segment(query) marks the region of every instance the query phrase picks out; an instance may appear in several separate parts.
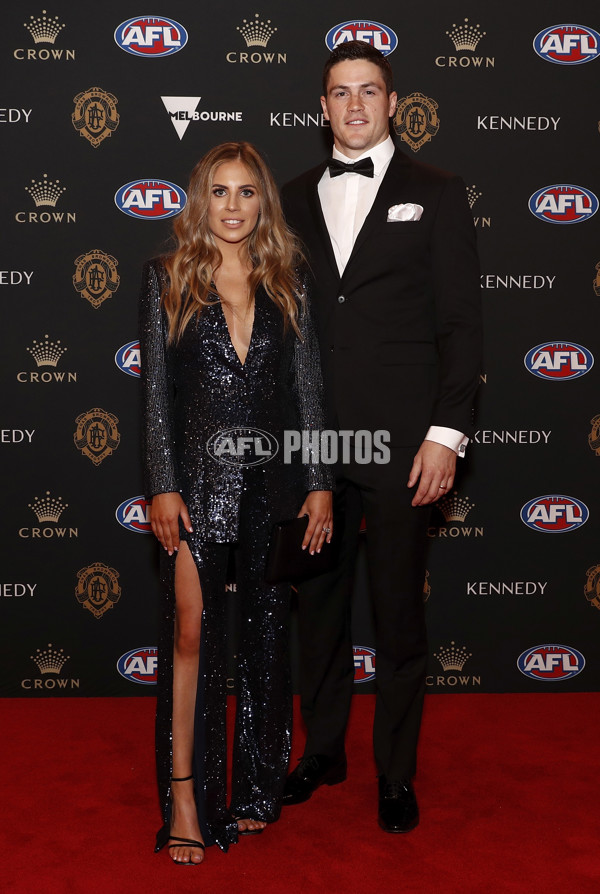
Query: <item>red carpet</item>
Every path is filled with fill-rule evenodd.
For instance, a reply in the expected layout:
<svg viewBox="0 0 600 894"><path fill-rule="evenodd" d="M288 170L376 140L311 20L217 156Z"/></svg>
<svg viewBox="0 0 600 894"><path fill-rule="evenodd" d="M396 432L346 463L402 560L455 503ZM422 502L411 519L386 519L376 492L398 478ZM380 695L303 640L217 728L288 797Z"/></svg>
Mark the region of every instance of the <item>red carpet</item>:
<svg viewBox="0 0 600 894"><path fill-rule="evenodd" d="M487 695L428 695L416 787L421 809L421 825L407 836L383 834L376 825L376 788L370 742L371 696L355 697L348 743L350 776L345 784L319 790L308 803L285 809L281 820L260 836L245 838L226 855L210 847L202 867L185 868L172 865L165 853L152 854L153 837L159 822L153 779L153 699L72 699L2 700L2 745L3 840L0 889L8 894L144 894L176 892L278 894L343 894L511 894L596 894L600 889L600 840L598 764L600 733L600 696L596 694ZM296 736L295 757L303 744Z"/></svg>

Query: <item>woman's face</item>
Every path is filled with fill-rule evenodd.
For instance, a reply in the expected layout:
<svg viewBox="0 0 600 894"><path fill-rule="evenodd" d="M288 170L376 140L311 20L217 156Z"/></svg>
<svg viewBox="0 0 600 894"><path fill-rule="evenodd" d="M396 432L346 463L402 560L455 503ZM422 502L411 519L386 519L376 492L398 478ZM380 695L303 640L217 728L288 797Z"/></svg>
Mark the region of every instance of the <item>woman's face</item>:
<svg viewBox="0 0 600 894"><path fill-rule="evenodd" d="M260 209L260 200L255 182L247 167L239 160L221 163L215 172L208 213L208 224L215 238L230 244L240 243L248 239L256 225Z"/></svg>

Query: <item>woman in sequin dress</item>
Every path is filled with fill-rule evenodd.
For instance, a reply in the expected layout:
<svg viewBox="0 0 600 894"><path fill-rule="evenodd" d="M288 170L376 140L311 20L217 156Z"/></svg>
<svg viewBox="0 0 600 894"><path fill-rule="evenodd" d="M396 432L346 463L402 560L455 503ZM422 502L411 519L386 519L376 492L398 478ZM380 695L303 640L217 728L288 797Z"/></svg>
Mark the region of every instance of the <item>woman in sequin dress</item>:
<svg viewBox="0 0 600 894"><path fill-rule="evenodd" d="M224 443L218 433L235 428L235 435L262 429L282 444L284 430L322 430L321 379L317 344L298 271L298 248L283 219L274 180L256 150L247 143L225 143L205 154L192 173L186 207L174 224L175 250L171 255L145 264L141 298L141 330L146 491L151 503L152 528L162 545L163 602L160 634L156 734L158 787L165 826L158 832L156 851L167 843L173 861L190 865L202 862L206 845L216 843L224 850L242 834L255 834L278 818L291 738L291 692L288 651L289 585L268 585L264 580L265 555L273 522L308 513L309 517L305 546L318 551L332 530L330 467L320 465L311 454L309 462L284 463L283 449L264 464L218 459L206 445ZM228 561L234 551L237 589L237 698L230 806L227 802L225 709L227 668L225 589Z"/></svg>

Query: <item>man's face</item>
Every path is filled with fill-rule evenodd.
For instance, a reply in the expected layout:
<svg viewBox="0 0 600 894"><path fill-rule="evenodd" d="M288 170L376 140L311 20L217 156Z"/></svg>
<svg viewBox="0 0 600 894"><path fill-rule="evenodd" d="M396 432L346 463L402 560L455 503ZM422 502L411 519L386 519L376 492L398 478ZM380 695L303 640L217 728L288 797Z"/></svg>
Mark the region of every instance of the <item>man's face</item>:
<svg viewBox="0 0 600 894"><path fill-rule="evenodd" d="M327 88L327 95L320 98L325 117L330 123L334 136L336 148L350 158L356 158L386 139L389 133L389 118L394 114L397 104L397 95L394 91L388 96L380 68L375 64L366 60L347 60L334 65L330 71Z"/></svg>

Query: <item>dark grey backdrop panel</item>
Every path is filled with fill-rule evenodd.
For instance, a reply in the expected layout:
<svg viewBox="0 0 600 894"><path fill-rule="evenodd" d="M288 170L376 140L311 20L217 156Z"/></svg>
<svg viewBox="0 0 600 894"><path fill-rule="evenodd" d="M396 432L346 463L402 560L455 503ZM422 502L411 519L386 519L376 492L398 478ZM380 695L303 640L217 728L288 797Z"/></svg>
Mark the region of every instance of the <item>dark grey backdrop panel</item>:
<svg viewBox="0 0 600 894"><path fill-rule="evenodd" d="M250 139L265 153L280 183L321 160L331 141L320 119L320 76L327 32L361 10L341 2L291 4L232 2L220 5L165 0L147 9L182 24L190 37L183 50L164 57L140 58L121 49L113 38L116 27L145 9L121 2L29 4L6 12L0 37L3 243L0 280L3 312L1 436L3 481L1 609L2 696L152 695L158 586L154 538L119 524L114 511L142 491L139 463L138 380L116 366L114 353L137 338L137 298L142 260L164 249L171 221L134 219L118 210L113 195L126 183L151 178L185 186L194 163L210 146L227 139ZM554 2L480 4L431 0L418 3L370 2L362 11L397 34L398 46L390 56L400 97L437 132L417 148L396 137L408 154L461 174L468 185L479 238L486 333L486 363L480 391L476 437L461 468L455 496L433 516L426 589L431 648L429 689L436 692L594 690L600 679L597 644L600 609L598 364L582 376L558 381L531 374L523 359L532 348L547 343L577 346L597 355L600 287L597 215L578 224L558 225L539 220L528 208L529 197L546 186L571 183L599 195L598 61L555 65L535 53L532 42L540 31L565 22L600 30L595 4ZM357 649L357 692L372 691L373 639L364 556L359 557L353 634ZM531 529L519 517L524 504L551 494L582 502L589 513L576 502L551 501L532 510L539 517L573 518L573 529L560 533ZM199 98L181 139L161 97ZM256 18L264 24L263 45L247 45L243 31ZM96 147L72 125L84 109ZM132 505L124 513L134 527L144 522L144 505ZM584 36L568 39L590 54L595 44ZM100 114L113 123L105 138ZM28 187L42 200L56 203L36 205ZM131 372L137 356L126 354Z"/></svg>

